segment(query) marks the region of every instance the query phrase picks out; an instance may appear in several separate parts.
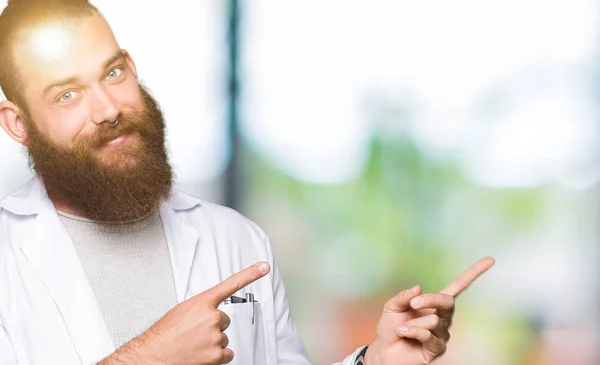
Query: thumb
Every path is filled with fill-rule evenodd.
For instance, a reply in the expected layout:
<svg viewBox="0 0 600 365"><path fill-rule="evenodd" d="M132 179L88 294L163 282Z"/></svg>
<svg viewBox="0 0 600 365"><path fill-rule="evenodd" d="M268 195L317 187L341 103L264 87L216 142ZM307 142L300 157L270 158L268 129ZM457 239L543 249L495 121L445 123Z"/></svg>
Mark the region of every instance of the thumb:
<svg viewBox="0 0 600 365"><path fill-rule="evenodd" d="M419 295L421 291L421 286L417 285L409 289L404 290L400 292L395 296L387 301L384 306L384 313L399 313L407 311L411 307L410 304L411 299Z"/></svg>

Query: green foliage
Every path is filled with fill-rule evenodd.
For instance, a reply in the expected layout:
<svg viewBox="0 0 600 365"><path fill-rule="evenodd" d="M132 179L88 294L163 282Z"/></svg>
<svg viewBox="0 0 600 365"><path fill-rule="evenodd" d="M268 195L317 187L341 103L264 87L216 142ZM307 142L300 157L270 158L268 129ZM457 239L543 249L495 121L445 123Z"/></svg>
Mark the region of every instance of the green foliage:
<svg viewBox="0 0 600 365"><path fill-rule="evenodd" d="M456 257L455 252L478 242L461 242L469 237L469 229L508 236L526 229L538 219L543 207L544 193L535 190L511 191L484 189L475 185L464 177L457 162L450 160L441 161L429 156L406 136L389 140L376 135L371 142L370 157L362 174L355 179L338 185L318 185L297 180L277 168L257 152L248 150L246 167L252 172L247 196L253 197L248 206L257 205L263 199L284 199L306 219L314 230L318 242L305 242L317 252L325 245L334 245L354 262L363 263L363 268L357 270L355 280L365 280L366 296L379 296L393 288L404 287L418 283L431 290L441 289L457 272L450 264Z"/></svg>

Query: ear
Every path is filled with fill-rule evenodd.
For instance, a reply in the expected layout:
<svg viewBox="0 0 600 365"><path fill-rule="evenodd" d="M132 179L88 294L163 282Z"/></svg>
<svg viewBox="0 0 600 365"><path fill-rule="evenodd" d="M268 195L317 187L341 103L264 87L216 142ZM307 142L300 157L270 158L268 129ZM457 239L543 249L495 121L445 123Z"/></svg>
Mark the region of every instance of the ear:
<svg viewBox="0 0 600 365"><path fill-rule="evenodd" d="M129 52L124 49L121 49L122 52L126 59L128 66L132 71L136 78L137 80L138 76L136 66Z"/></svg>
<svg viewBox="0 0 600 365"><path fill-rule="evenodd" d="M25 146L26 146L27 135L25 126L20 109L13 103L7 100L0 102L0 125L12 139Z"/></svg>

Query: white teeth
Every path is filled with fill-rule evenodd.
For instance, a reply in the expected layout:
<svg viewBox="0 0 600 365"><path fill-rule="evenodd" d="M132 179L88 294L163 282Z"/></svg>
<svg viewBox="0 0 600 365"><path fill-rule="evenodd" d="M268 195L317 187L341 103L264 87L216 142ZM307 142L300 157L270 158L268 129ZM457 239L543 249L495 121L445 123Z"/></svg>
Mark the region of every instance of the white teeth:
<svg viewBox="0 0 600 365"><path fill-rule="evenodd" d="M112 140L107 144L112 145L113 145L121 142L124 138L123 136L120 136Z"/></svg>

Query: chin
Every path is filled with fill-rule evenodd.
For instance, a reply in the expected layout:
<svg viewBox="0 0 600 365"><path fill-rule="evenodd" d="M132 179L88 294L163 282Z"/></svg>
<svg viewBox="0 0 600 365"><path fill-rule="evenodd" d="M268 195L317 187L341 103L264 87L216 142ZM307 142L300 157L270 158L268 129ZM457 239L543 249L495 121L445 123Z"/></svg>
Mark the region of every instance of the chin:
<svg viewBox="0 0 600 365"><path fill-rule="evenodd" d="M131 168L137 166L139 159L137 155L132 153L113 153L109 154L103 154L97 157L100 163L105 166L113 168L124 169Z"/></svg>

